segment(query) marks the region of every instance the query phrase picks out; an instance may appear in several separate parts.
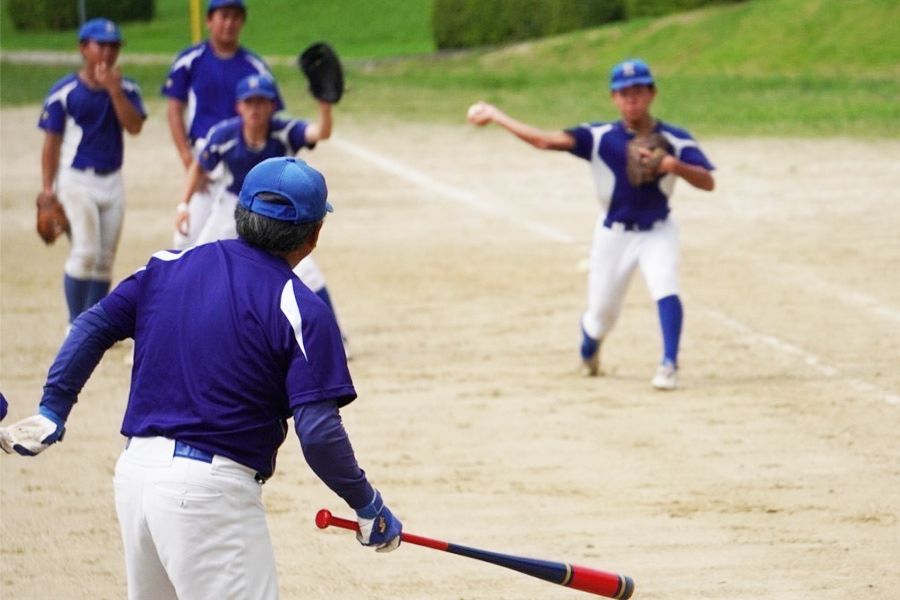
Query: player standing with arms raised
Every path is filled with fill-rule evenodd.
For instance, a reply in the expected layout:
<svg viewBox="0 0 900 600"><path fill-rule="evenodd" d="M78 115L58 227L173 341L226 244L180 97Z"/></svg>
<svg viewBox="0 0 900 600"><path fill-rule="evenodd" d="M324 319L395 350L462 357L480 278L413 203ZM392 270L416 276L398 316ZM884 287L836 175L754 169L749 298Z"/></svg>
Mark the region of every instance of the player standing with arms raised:
<svg viewBox="0 0 900 600"><path fill-rule="evenodd" d="M269 158L295 155L303 148L313 149L317 143L330 137L333 126L332 104L319 100L319 116L316 122L274 117L278 95L276 83L269 76L251 75L240 80L235 91L237 117L226 120L212 127L197 159L188 170L185 193L176 210L176 228L186 237L190 232L190 211L183 208L193 201L195 187L214 170L223 167L222 184L214 193L211 211L200 232L195 235L197 245L237 237L235 218L238 195L248 172L256 165ZM324 275L311 255L301 261L294 269L301 281L334 310ZM349 357L346 337L342 336Z"/></svg>
<svg viewBox="0 0 900 600"><path fill-rule="evenodd" d="M106 295L110 289L113 265L124 217L124 190L121 169L124 152L123 129L134 136L141 131L146 114L137 83L123 76L117 61L123 38L116 24L106 19L98 18L86 22L79 31L79 46L83 61L82 69L55 82L45 100L38 125L45 133L41 157L42 175L42 196L54 203L57 196L67 217L71 249L64 270L64 287L70 322ZM44 240L52 244L53 237Z"/></svg>
<svg viewBox="0 0 900 600"><path fill-rule="evenodd" d="M600 345L618 319L633 269L639 267L657 304L663 339L663 358L651 382L656 389L669 390L677 388L678 352L683 320L677 271L680 258L679 228L670 215L669 200L678 177L693 186L710 192L714 187L713 166L688 132L657 120L650 114L650 106L658 93L647 63L633 58L613 67L610 80L611 98L623 118L615 122L583 124L564 130L543 130L513 119L492 105L481 102L469 109L468 118L475 126L494 122L539 149L567 151L590 162L602 210L596 224L590 258L588 306L581 319L582 340L581 357L590 375L598 375ZM668 145L668 151L651 160L651 150L632 150L629 146L633 139L659 133ZM629 152L639 156L636 162L649 164L652 171L647 180L633 183L629 178Z"/></svg>
<svg viewBox="0 0 900 600"><path fill-rule="evenodd" d="M237 83L248 75L272 75L262 58L240 46L240 34L246 22L247 10L243 0L208 0L206 25L209 33L209 39L184 50L175 59L162 89L162 94L168 98L167 117L171 134L180 158L186 169L190 167L207 133L212 126L235 115L235 91ZM173 243L176 248L183 249L193 245L211 210L214 183L203 181L189 206L192 231L186 236L176 230ZM276 100L276 110L283 109L283 102L279 96Z"/></svg>
<svg viewBox="0 0 900 600"><path fill-rule="evenodd" d="M319 478L356 510L360 542L384 552L398 547L402 527L359 467L339 412L356 397L333 313L295 275L291 269L315 248L329 206L323 175L296 158L274 158L257 165L245 178L236 215L239 239L201 245L182 252L160 252L98 304L78 318L50 369L38 413L0 431L0 446L4 451L34 456L61 439L67 419L83 387L107 349L118 340L134 337L135 355L131 388L121 430L129 440L116 465L114 482L116 506L125 550L129 600L214 598L218 600L278 599L277 571L259 486L274 473L277 452L287 435L287 419L291 416L307 462Z"/></svg>

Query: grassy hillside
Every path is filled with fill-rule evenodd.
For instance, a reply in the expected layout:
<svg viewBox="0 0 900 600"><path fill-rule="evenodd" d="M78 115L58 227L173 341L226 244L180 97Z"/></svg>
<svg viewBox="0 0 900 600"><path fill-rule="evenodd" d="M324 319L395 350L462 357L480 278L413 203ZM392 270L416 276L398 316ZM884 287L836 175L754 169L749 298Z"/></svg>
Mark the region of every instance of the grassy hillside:
<svg viewBox="0 0 900 600"><path fill-rule="evenodd" d="M495 102L514 115L547 127L561 127L584 121L616 118L608 99L607 77L611 65L631 55L648 59L658 77L660 94L654 108L658 115L702 135L839 135L873 137L900 137L900 3L896 0L750 0L740 3L656 19L643 19L523 44L455 54L429 53L401 58L388 56L401 53L398 40L374 34L391 29L380 18L393 23L399 16L387 10L367 14L368 25L356 24L355 39L370 39L372 51L354 54L337 45L346 59L349 93L337 112L367 118L399 118L426 121L460 122L469 103L480 98ZM66 68L16 67L5 63L0 74L0 100L4 103L38 102L52 79ZM287 22L287 5L296 6L293 0L268 0L252 4L247 36L248 45L269 55L286 53L265 50L287 44L278 41L277 24ZM313 110L295 69L286 66L274 68L293 113L303 115ZM317 31L335 27L331 5L353 3L349 0L309 0L308 25ZM165 65L129 67L129 73L138 78L149 98L154 96L164 75ZM285 12L271 21L270 46L256 45L249 25L270 26L261 7L281 5ZM169 38L136 31L129 35L128 55ZM384 4L425 6L427 0L390 0ZM176 0L158 0L160 8ZM314 27L312 17L324 19ZM360 40L354 48L367 47Z"/></svg>
<svg viewBox="0 0 900 600"><path fill-rule="evenodd" d="M243 38L247 46L264 55L293 55L313 41L324 39L334 44L345 57L378 57L431 52L434 47L430 31L430 0L264 0L247 0L248 19ZM156 19L150 23L124 24L123 31L128 43L128 50L134 52L172 53L188 45L191 41L186 0L156 0ZM25 33L14 30L8 18L7 0L2 0L2 17L0 21L0 49L38 49L71 50L76 32L57 32ZM208 0L201 0L204 11Z"/></svg>

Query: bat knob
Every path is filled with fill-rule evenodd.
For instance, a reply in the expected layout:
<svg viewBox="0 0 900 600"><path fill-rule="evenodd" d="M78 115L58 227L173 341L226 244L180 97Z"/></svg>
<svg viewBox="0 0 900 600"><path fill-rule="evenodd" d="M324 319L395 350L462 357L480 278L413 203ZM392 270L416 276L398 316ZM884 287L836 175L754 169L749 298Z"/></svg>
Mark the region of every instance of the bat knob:
<svg viewBox="0 0 900 600"><path fill-rule="evenodd" d="M326 509L322 509L317 513L315 521L318 528L324 529L330 526L332 519L332 513Z"/></svg>

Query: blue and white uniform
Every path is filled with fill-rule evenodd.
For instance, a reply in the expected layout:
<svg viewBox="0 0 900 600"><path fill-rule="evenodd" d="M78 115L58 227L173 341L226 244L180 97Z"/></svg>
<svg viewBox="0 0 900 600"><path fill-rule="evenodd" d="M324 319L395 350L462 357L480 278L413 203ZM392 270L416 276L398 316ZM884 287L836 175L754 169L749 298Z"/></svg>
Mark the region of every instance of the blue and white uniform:
<svg viewBox="0 0 900 600"><path fill-rule="evenodd" d="M215 197L210 215L197 236L196 243L200 244L222 239L236 238L234 215L238 195L247 173L257 164L268 158L283 156L293 156L302 148L314 148L315 144L307 144L305 134L308 123L304 120L273 117L269 123L269 133L263 146L250 148L243 136L241 117L234 117L218 124L211 129L197 159L200 166L207 173L214 172L221 164L223 168L221 180L222 185ZM194 228L192 220L190 226Z"/></svg>
<svg viewBox="0 0 900 600"><path fill-rule="evenodd" d="M120 170L123 162L123 129L117 117L108 92L104 89L91 89L74 72L55 83L46 97L37 126L46 132L63 136L54 190L65 210L70 226L71 251L65 265L66 288L71 320L106 294L110 285L112 270L124 216L124 189ZM143 118L147 117L138 85L132 80L123 77L121 85L127 97Z"/></svg>
<svg viewBox="0 0 900 600"><path fill-rule="evenodd" d="M123 536L130 598L233 598L236 589L250 597L273 599L278 597L277 571L258 485L274 473L277 453L286 436L291 416L306 459L315 473L353 508L369 506L376 493L357 463L338 410L356 398L333 312L294 275L286 261L237 239L207 244L181 252L157 252L146 266L118 285L105 299L77 319L48 375L41 406L66 420L83 386L105 351L118 340L134 337L135 353L130 393L120 432L130 439L116 466L114 482L117 513Z"/></svg>
<svg viewBox="0 0 900 600"><path fill-rule="evenodd" d="M271 77L270 71L263 59L241 46L232 56L224 58L217 56L208 40L183 50L175 59L160 93L165 96L185 103L186 128L196 156L210 129L219 122L235 117L236 87L239 81L250 75L263 75ZM189 203L191 230L186 237L176 231L173 242L176 248L184 249L196 243L196 237L209 216L218 183L218 174L214 173L206 189L196 192ZM279 94L276 98L276 110L284 109L284 103Z"/></svg>
<svg viewBox="0 0 900 600"><path fill-rule="evenodd" d="M635 268L639 267L647 283L651 295L658 304L663 328L664 348L663 359L677 365L678 336L681 326L681 307L679 299L678 263L680 259L679 228L670 215L669 199L672 195L677 177L669 173L654 182L633 187L626 176L627 144L635 135L619 122L581 124L566 130L576 141L571 153L590 163L600 204L602 208L595 227L591 252L588 286L588 307L581 320L583 332L592 339L600 340L611 330L618 318L630 278ZM658 121L654 130L664 135L671 145L673 154L682 162L703 167L710 170L714 168L696 142L687 131Z"/></svg>

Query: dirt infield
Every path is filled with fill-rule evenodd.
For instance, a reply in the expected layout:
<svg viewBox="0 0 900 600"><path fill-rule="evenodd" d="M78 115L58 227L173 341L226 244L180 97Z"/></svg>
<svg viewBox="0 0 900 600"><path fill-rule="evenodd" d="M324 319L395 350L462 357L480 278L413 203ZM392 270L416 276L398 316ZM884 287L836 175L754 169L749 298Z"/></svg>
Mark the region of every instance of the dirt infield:
<svg viewBox="0 0 900 600"><path fill-rule="evenodd" d="M706 195L680 183L673 206L683 239L682 283L685 313L680 391L657 393L648 386L660 349L655 309L639 276L632 283L621 321L603 349L604 378L590 379L577 373L578 318L585 298L584 262L597 210L587 165L568 156L531 150L498 129L347 122L337 113L337 137L305 156L328 176L333 204L317 254L355 354L351 367L360 399L342 412L362 465L410 532L473 546L626 573L635 578L637 599L826 600L895 599L900 588L900 276L900 142L761 140L701 140L718 169L716 191ZM123 441L118 429L129 385L128 344L109 351L72 412L65 441L37 459L0 456L0 598L99 600L125 597L124 568L110 480ZM314 515L321 506L348 517L351 511L316 479L303 461L296 438L289 436L264 492L285 598L487 600L588 598L585 594L473 561L411 546L383 556L361 548L347 531L315 529ZM35 107L0 112L0 204L2 211L0 314L0 388L13 404L7 423L32 414L66 323L61 281L67 243L45 249L33 229L33 198L38 190L40 143ZM125 175L128 209L115 277L119 280L168 244L182 173L167 135L162 104L153 104L144 134L127 142Z"/></svg>

